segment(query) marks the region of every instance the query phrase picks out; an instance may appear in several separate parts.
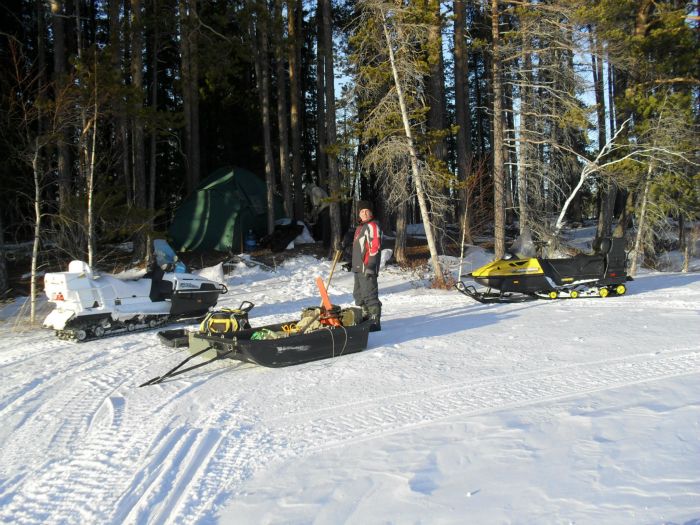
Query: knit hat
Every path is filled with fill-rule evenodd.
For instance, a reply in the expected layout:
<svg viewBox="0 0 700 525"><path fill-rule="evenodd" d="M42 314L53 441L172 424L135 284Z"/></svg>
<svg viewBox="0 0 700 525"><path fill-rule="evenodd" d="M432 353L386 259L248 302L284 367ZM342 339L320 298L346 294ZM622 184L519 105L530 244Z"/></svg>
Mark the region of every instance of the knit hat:
<svg viewBox="0 0 700 525"><path fill-rule="evenodd" d="M361 200L357 202L357 212L362 211L360 210L367 209L371 211L369 212L373 212L373 207L371 201Z"/></svg>

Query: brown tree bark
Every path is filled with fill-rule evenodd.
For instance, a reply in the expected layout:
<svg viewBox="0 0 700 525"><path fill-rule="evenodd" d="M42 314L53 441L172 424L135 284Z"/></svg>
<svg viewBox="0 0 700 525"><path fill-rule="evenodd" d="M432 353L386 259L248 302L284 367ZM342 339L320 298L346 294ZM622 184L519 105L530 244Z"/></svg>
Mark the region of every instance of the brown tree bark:
<svg viewBox="0 0 700 525"><path fill-rule="evenodd" d="M292 190L289 159L290 154L289 147L289 132L288 105L287 100L285 63L286 59L283 17L282 13L285 0L275 0L275 27L276 49L277 108L279 146L279 167L285 213L287 217L293 217L293 208Z"/></svg>
<svg viewBox="0 0 700 525"><path fill-rule="evenodd" d="M532 66L531 54L527 51L523 51L522 56L523 79L520 91L520 109L519 130L518 159L518 198L519 220L519 231L521 235L530 227L529 207L528 196L528 179L527 168L530 162L529 155L529 149L525 135L529 129L527 113L530 107L530 83L531 76L529 72Z"/></svg>
<svg viewBox="0 0 700 525"><path fill-rule="evenodd" d="M134 206L145 210L147 199L145 160L144 125L139 113L143 105L143 59L142 55L143 45L143 38L142 7L141 0L131 0L131 80L136 98L134 102L135 113L131 123L133 146L133 178ZM134 252L139 256L145 255L147 248L144 235L137 235L134 244Z"/></svg>
<svg viewBox="0 0 700 525"><path fill-rule="evenodd" d="M267 233L271 234L274 230L274 196L275 180L271 133L270 98L269 50L268 39L268 15L265 2L261 2L256 13L254 35L256 43L255 56L255 63L256 81L261 109L265 166L267 213Z"/></svg>
<svg viewBox="0 0 700 525"><path fill-rule="evenodd" d="M50 0L51 19L53 32L54 70L55 91L60 92L66 81L67 68L65 34L64 14L63 2L59 0ZM58 140L58 177L59 199L59 212L64 216L69 212L67 208L72 191L71 158L67 134L63 131Z"/></svg>
<svg viewBox="0 0 700 525"><path fill-rule="evenodd" d="M153 0L153 14L154 20L153 27L153 40L151 52L151 106L154 112L158 110L158 72L159 38L159 26L158 22L159 8L158 0ZM149 194L148 207L152 214L151 225L151 231L154 226L153 219L155 208L156 180L157 170L157 131L154 125L150 135L150 151L149 174Z"/></svg>
<svg viewBox="0 0 700 525"><path fill-rule="evenodd" d="M428 116L428 126L431 130L439 132L446 128L445 78L442 48L442 18L440 2L436 0L427 0L427 8L432 21L428 27L428 65L429 69L428 80L428 103L429 107ZM431 147L431 153L436 160L444 162L447 158L447 150L444 138L438 138Z"/></svg>
<svg viewBox="0 0 700 525"><path fill-rule="evenodd" d="M304 216L304 195L302 189L303 178L301 158L302 154L302 144L301 140L302 120L301 113L303 109L301 98L301 56L300 43L303 36L301 29L301 0L289 0L288 7L288 31L289 45L288 52L290 87L290 119L292 150L292 175L294 194L294 219L303 220Z"/></svg>
<svg viewBox="0 0 700 525"><path fill-rule="evenodd" d="M457 172L459 182L466 186L473 157L471 141L471 111L468 86L468 52L466 44L466 17L465 2L461 0L454 0L454 11L455 15L454 24L455 100L456 124L458 128L456 139L457 161ZM460 198L459 211L460 223L463 228L463 236L466 243L471 244L473 241L471 233L471 205L466 187L462 187L459 192Z"/></svg>
<svg viewBox="0 0 700 525"><path fill-rule="evenodd" d="M9 290L9 282L6 262L4 244L4 227L2 218L2 214L0 214L0 299L4 298L5 293Z"/></svg>
<svg viewBox="0 0 700 525"><path fill-rule="evenodd" d="M125 190L127 205L133 205L133 193L131 181L129 138L126 111L124 100L120 96L114 103L117 116L113 126L113 134L116 145L120 148L121 167L121 176ZM115 76L121 83L123 80L122 64L123 52L123 43L120 26L120 14L121 0L109 0L109 9L108 13L109 21L111 56L111 64Z"/></svg>
<svg viewBox="0 0 700 525"><path fill-rule="evenodd" d="M199 127L198 63L197 52L197 36L194 26L196 22L196 0L179 0L180 34L181 69L181 84L185 122L186 179L188 192L192 192L198 183L200 176Z"/></svg>
<svg viewBox="0 0 700 525"><path fill-rule="evenodd" d="M500 53L499 11L498 0L491 0L492 34L493 41L491 66L493 99L493 170L494 192L494 250L496 259L501 259L505 253L505 187L503 163L503 121L502 100L503 96L502 87L502 73Z"/></svg>
<svg viewBox="0 0 700 525"><path fill-rule="evenodd" d="M323 4L320 0L317 5L316 21L317 27L317 51L316 62L317 66L316 77L316 84L317 106L316 116L317 138L316 142L318 185L327 188L328 168L327 164L326 149L327 142L326 131L325 83L325 62L326 54L325 49L323 9Z"/></svg>
<svg viewBox="0 0 700 525"><path fill-rule="evenodd" d="M331 198L330 209L331 237L331 246L334 251L339 250L342 239L340 208L340 185L337 161L336 145L337 139L334 80L334 69L332 35L331 7L330 0L319 0L322 6L324 53L325 91L326 143L331 149L330 153L326 150L328 170L328 180L329 194Z"/></svg>
<svg viewBox="0 0 700 525"><path fill-rule="evenodd" d="M198 184L201 178L200 124L199 109L199 31L195 29L198 25L197 0L190 0L189 5L189 18L191 30L189 34L190 56L190 76L189 81L191 124L190 166L192 183L194 188Z"/></svg>

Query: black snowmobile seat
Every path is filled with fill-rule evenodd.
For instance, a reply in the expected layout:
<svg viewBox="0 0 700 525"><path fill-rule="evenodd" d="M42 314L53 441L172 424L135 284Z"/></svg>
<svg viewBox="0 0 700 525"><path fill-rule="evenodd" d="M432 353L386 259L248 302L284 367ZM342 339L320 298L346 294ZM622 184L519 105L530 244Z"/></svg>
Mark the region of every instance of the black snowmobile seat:
<svg viewBox="0 0 700 525"><path fill-rule="evenodd" d="M594 241L592 246L594 254L607 255L610 251L612 247L612 242L610 238L596 238Z"/></svg>
<svg viewBox="0 0 700 525"><path fill-rule="evenodd" d="M151 279L151 284L149 296L152 302L159 302L171 297L172 293L172 282L163 280L165 272L158 264L154 262L149 266L149 270L144 277Z"/></svg>

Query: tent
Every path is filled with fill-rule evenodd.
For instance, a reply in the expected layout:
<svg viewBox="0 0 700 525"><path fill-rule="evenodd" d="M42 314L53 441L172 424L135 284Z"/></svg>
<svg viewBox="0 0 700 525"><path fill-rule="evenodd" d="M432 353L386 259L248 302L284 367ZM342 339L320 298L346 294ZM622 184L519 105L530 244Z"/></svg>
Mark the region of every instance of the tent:
<svg viewBox="0 0 700 525"><path fill-rule="evenodd" d="M178 251L209 250L240 252L243 248L243 239L250 229L259 238L267 234L267 220L266 183L251 172L239 167L224 167L213 172L187 197L177 209L169 231L173 246ZM282 214L281 202L275 202L275 218L279 218Z"/></svg>

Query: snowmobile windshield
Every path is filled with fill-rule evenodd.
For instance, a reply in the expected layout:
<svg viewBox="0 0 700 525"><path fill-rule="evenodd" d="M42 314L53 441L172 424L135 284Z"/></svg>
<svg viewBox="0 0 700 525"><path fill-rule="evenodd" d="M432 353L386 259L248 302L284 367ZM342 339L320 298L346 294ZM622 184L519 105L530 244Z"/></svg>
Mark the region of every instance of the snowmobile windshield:
<svg viewBox="0 0 700 525"><path fill-rule="evenodd" d="M529 232L526 230L513 242L508 252L512 254L517 258L521 259L526 258L533 258L537 256L535 245Z"/></svg>

